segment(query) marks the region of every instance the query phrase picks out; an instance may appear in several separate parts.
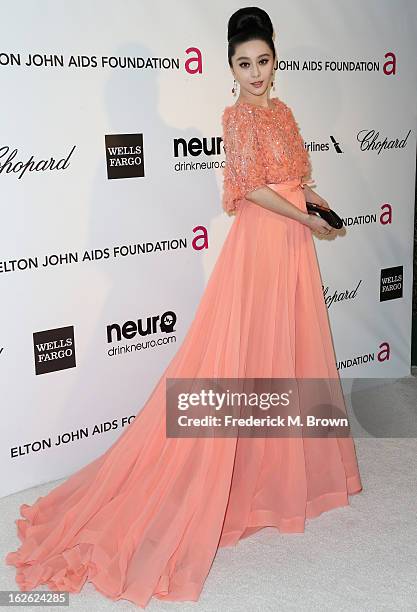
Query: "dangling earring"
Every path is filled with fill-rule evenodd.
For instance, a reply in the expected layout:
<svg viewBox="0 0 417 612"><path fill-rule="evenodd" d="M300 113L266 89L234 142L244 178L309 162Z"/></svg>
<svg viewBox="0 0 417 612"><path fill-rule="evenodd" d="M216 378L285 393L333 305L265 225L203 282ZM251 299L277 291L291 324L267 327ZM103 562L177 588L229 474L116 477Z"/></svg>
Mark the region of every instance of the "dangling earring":
<svg viewBox="0 0 417 612"><path fill-rule="evenodd" d="M236 96L236 90L237 86L235 78L234 81L234 86L232 88L232 92L233 96Z"/></svg>
<svg viewBox="0 0 417 612"><path fill-rule="evenodd" d="M272 89L275 90L274 80L272 80L271 83ZM275 74L275 70L274 68L274 72Z"/></svg>

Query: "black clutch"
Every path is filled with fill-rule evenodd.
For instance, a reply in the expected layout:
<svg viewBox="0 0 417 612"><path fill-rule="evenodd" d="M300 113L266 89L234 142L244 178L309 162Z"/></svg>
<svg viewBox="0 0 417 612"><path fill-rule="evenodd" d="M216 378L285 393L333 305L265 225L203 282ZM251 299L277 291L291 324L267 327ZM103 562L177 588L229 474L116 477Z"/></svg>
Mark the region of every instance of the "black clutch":
<svg viewBox="0 0 417 612"><path fill-rule="evenodd" d="M340 229L343 224L342 219L331 209L306 201L307 212L310 214L318 214L330 225L336 229Z"/></svg>

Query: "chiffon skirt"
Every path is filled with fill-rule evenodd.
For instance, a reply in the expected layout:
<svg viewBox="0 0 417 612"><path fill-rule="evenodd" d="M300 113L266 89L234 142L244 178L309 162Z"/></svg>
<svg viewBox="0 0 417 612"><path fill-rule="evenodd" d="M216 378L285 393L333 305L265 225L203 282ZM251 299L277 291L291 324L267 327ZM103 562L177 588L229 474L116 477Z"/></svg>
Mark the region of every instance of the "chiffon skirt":
<svg viewBox="0 0 417 612"><path fill-rule="evenodd" d="M87 580L100 592L112 600L127 599L144 609L152 596L162 600L198 600L218 547L233 545L263 527L274 527L281 533L304 532L305 520L350 503L348 496L362 491L354 444L350 437L328 438L243 438L167 438L165 427L166 378L303 377L338 378L338 372L312 232L301 223L269 211L248 200L242 200L185 338L133 422L106 452L77 472L32 505L22 504L16 524L21 546L6 556L6 563L16 567L16 581L22 591L31 590L44 583L52 590L79 592ZM299 179L269 186L302 210L306 210L305 197Z"/></svg>

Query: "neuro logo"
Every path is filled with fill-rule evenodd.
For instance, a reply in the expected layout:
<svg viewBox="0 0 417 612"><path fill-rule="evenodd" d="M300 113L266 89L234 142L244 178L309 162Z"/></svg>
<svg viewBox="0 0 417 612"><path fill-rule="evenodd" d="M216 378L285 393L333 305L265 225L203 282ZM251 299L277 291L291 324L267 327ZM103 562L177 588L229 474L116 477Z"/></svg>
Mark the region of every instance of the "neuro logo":
<svg viewBox="0 0 417 612"><path fill-rule="evenodd" d="M175 324L177 319L176 314L172 311L167 311L162 315L161 319L160 328L162 332L169 333L173 333Z"/></svg>
<svg viewBox="0 0 417 612"><path fill-rule="evenodd" d="M152 336L161 332L167 334L171 334L176 331L174 328L177 321L177 314L173 311L166 311L161 315L155 315L135 320L128 320L121 324L115 323L107 325L107 342L110 343L124 339L130 340L136 337L141 337Z"/></svg>

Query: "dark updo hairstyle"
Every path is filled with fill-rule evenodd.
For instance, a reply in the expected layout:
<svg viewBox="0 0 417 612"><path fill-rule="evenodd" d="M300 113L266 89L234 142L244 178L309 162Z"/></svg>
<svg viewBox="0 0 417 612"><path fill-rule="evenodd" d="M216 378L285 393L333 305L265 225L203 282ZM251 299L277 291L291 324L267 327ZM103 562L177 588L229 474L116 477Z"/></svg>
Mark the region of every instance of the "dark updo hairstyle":
<svg viewBox="0 0 417 612"><path fill-rule="evenodd" d="M245 7L236 11L229 19L227 36L228 40L228 61L231 68L232 66L232 57L235 54L237 45L252 40L262 40L270 47L275 62L276 54L273 38L273 26L270 17L263 9L256 7Z"/></svg>

